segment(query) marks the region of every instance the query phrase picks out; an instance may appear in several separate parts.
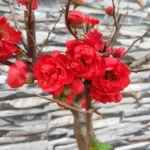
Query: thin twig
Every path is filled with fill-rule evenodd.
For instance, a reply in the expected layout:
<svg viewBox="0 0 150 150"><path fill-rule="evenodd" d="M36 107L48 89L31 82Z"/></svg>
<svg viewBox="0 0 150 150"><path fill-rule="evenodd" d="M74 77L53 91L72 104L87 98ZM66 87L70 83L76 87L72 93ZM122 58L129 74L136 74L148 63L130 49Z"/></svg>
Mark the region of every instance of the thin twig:
<svg viewBox="0 0 150 150"><path fill-rule="evenodd" d="M112 48L115 43L117 39L119 32L121 28L124 24L120 24L120 23L122 16L124 16L123 21L123 23L128 14L128 8L127 11L125 15L121 14L119 16L117 20L117 24L113 26L112 32L111 35L111 39L108 45L107 46L108 49L110 45L111 47L112 45ZM114 27L115 28L114 35L113 33ZM115 14L114 13L114 15L115 15ZM115 18L114 17L114 19L115 19ZM115 22L115 21L114 20L114 22ZM112 34L113 34L113 35L112 36Z"/></svg>
<svg viewBox="0 0 150 150"><path fill-rule="evenodd" d="M53 102L55 102L65 107L66 108L71 109L69 110L73 110L81 113L87 114L88 113L92 113L89 111L83 111L72 106L68 105L67 104L60 101L52 98L48 98L38 94L34 94L37 96L46 100Z"/></svg>
<svg viewBox="0 0 150 150"><path fill-rule="evenodd" d="M14 0L10 0L10 9L12 17L12 19L14 23L17 30L20 30L20 28L16 15L14 5ZM22 43L23 45L26 50L27 50L27 45L25 41L24 35L23 34L21 35Z"/></svg>
<svg viewBox="0 0 150 150"><path fill-rule="evenodd" d="M48 42L49 36L50 38L51 32L52 34L55 29L57 24L60 20L64 12L65 11L62 11L59 16L56 22L51 31L49 31L48 35L44 42L40 51L41 53L43 49Z"/></svg>
<svg viewBox="0 0 150 150"><path fill-rule="evenodd" d="M121 13L118 18L117 20L116 17L116 13L114 0L112 0L112 1L114 12L113 14L114 24L111 34L112 35L112 32L113 34L113 35L111 38L111 39L108 45L107 44L106 52L107 50L111 45L112 47L112 43L115 43L115 41L119 33L119 31L121 27L119 24L122 16ZM113 31L115 32L113 33ZM115 31L114 30L115 29Z"/></svg>
<svg viewBox="0 0 150 150"><path fill-rule="evenodd" d="M122 26L120 24L120 20L121 22L122 15L120 14L117 21L117 28L114 30L116 30L111 40L111 46L113 47L116 41L120 30Z"/></svg>
<svg viewBox="0 0 150 150"><path fill-rule="evenodd" d="M118 8L116 14L117 16L119 13L119 12L121 0L119 0L118 3Z"/></svg>
<svg viewBox="0 0 150 150"><path fill-rule="evenodd" d="M116 29L118 25L117 24L116 13L116 9L115 5L114 0L112 0L112 1L114 12L113 16L114 20L114 24L116 27Z"/></svg>
<svg viewBox="0 0 150 150"><path fill-rule="evenodd" d="M98 111L96 108L93 112L100 116L101 116L103 115L99 112Z"/></svg>
<svg viewBox="0 0 150 150"><path fill-rule="evenodd" d="M145 64L150 61L150 53L145 56L133 62L129 67L132 69L138 68L139 67L143 65L144 64Z"/></svg>
<svg viewBox="0 0 150 150"><path fill-rule="evenodd" d="M78 39L77 35L74 33L70 25L68 17L69 13L70 5L71 5L73 0L68 0L67 5L66 3L65 17L65 23L68 30L71 34L72 35L77 39Z"/></svg>
<svg viewBox="0 0 150 150"><path fill-rule="evenodd" d="M132 69L131 72L135 72L135 73L147 71L150 71L150 68L145 68L141 69Z"/></svg>
<svg viewBox="0 0 150 150"><path fill-rule="evenodd" d="M123 54L121 58L122 58L131 50L135 43L136 43L140 40L150 32L150 29L148 30L141 36L137 39L133 41L133 42L124 54Z"/></svg>

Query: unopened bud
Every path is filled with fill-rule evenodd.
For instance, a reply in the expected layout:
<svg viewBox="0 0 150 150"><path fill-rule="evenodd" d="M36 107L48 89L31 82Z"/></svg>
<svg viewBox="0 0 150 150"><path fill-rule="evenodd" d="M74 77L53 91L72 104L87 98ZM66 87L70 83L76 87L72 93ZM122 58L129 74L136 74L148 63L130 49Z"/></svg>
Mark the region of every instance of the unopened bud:
<svg viewBox="0 0 150 150"><path fill-rule="evenodd" d="M114 10L113 6L108 6L110 7L107 7L105 11L107 15L112 16L114 15Z"/></svg>

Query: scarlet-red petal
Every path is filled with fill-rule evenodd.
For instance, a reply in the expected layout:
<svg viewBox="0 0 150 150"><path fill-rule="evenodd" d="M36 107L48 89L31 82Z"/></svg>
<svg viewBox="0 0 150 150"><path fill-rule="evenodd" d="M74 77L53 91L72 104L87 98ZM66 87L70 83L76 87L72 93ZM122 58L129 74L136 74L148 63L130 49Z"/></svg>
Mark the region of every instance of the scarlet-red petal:
<svg viewBox="0 0 150 150"><path fill-rule="evenodd" d="M84 85L82 81L78 78L76 78L71 85L72 91L74 94L79 94L84 91Z"/></svg>
<svg viewBox="0 0 150 150"><path fill-rule="evenodd" d="M18 4L20 4L25 5L28 10L28 8L29 2L27 1L29 0L17 0ZM39 9L38 8L38 0L34 0L33 3L33 10Z"/></svg>
<svg viewBox="0 0 150 150"><path fill-rule="evenodd" d="M8 79L7 77L8 81L8 85L13 88L17 88L22 86L23 85L24 85L26 79L27 67L22 61L18 60L16 60L15 64L11 65L9 70L8 73Z"/></svg>

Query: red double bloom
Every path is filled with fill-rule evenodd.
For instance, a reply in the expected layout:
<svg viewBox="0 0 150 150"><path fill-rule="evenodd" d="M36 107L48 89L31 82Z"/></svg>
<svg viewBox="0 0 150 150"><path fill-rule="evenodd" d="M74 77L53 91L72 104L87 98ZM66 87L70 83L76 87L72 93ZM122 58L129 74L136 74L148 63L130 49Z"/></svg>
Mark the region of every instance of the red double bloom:
<svg viewBox="0 0 150 150"><path fill-rule="evenodd" d="M115 58L111 57L105 57L107 58L102 58L100 67L98 72L96 76L92 79L92 83L91 92L90 94L92 98L104 103L109 102L116 102L120 101L122 97L121 96L119 93L126 87L129 85L130 81L129 77L130 73L130 69L123 63L119 60Z"/></svg>
<svg viewBox="0 0 150 150"><path fill-rule="evenodd" d="M0 16L0 59L1 61L5 61L11 57L12 57L13 54L15 53L15 54L19 53L19 48L15 45L18 44L21 40L21 33L20 31L16 31L12 28L10 26L7 22L6 18L4 16Z"/></svg>

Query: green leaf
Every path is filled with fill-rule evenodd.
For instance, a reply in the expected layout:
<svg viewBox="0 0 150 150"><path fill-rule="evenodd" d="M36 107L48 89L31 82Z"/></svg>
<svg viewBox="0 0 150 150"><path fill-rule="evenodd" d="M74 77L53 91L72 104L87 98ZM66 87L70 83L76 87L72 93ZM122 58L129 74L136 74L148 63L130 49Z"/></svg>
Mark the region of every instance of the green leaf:
<svg viewBox="0 0 150 150"><path fill-rule="evenodd" d="M110 145L105 143L98 142L100 141L92 140L91 143L90 150L111 150L114 148Z"/></svg>
<svg viewBox="0 0 150 150"><path fill-rule="evenodd" d="M23 56L23 50L21 49L19 49L19 54L15 55L17 56L17 58L21 59Z"/></svg>

